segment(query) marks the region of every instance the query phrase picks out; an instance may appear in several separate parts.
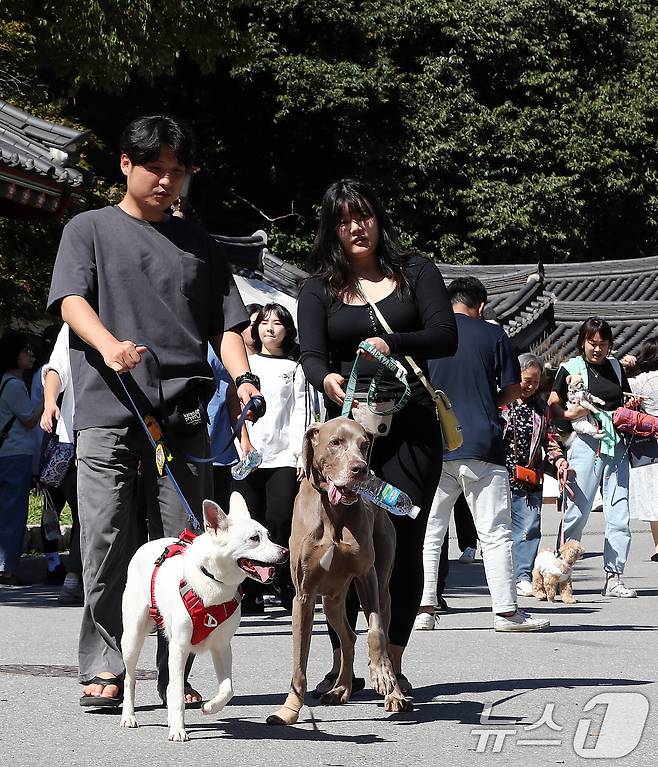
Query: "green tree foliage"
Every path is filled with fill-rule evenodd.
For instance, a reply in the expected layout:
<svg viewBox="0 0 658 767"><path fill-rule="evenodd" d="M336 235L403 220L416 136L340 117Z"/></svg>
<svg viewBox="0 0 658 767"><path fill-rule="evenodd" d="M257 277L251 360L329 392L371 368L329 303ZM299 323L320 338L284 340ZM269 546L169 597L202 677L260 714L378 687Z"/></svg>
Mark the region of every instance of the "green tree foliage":
<svg viewBox="0 0 658 767"><path fill-rule="evenodd" d="M445 260L487 262L615 258L653 252L656 244L656 17L656 4L610 0L425 0L382 3L345 0L272 0L258 4L265 9L258 27L264 41L257 61L240 72L262 88L262 75L272 79L276 105L273 119L295 151L305 151L318 160L300 171L313 174L306 189L316 189L318 170L324 184L338 171L363 174L377 183L409 241Z"/></svg>
<svg viewBox="0 0 658 767"><path fill-rule="evenodd" d="M99 145L88 150L88 163L111 184L117 181L116 140L125 121L142 112L168 110L191 120L198 133L202 166L194 181L192 203L208 228L236 235L266 227L273 251L301 262L311 243L322 190L336 177L358 174L377 186L406 242L445 261L494 263L623 258L655 253L658 239L657 119L658 67L658 6L645 0L323 0L200 0L155 4L133 0L23 3L7 0L14 8L14 46L22 46L22 68L31 83L45 82L51 104L64 104L63 117L93 129Z"/></svg>

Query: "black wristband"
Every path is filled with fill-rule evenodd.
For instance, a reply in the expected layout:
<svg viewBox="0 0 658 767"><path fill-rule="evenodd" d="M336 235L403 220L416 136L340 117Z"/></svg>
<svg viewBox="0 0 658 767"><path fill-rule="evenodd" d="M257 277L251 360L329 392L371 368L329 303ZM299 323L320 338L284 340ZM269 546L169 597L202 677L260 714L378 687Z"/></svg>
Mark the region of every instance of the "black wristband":
<svg viewBox="0 0 658 767"><path fill-rule="evenodd" d="M244 383L251 383L254 387L260 391L261 383L259 377L251 372L245 372L236 378L235 381L236 389L240 387Z"/></svg>

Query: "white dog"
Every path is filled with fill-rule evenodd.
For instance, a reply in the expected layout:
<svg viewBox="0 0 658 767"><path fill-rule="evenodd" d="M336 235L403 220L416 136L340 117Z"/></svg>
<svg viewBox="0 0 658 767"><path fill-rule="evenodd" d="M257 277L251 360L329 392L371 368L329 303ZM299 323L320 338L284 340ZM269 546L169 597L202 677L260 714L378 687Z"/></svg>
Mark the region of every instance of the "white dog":
<svg viewBox="0 0 658 767"><path fill-rule="evenodd" d="M123 600L123 625L122 650L126 672L121 727L137 727L134 707L136 666L144 639L156 623L164 633L169 643L169 680L167 700L170 741L188 741L184 720L184 667L189 654L210 651L219 686L218 693L201 707L205 715L219 712L233 696L231 642L240 620L240 585L247 576L262 583L270 582L274 574L274 566L287 560L288 551L270 541L266 528L251 518L242 496L233 492L230 502L230 514L226 515L216 503L206 500L203 504L204 533L195 537L185 533L180 541L170 538L154 540L140 547L130 562Z"/></svg>
<svg viewBox="0 0 658 767"><path fill-rule="evenodd" d="M599 411L595 405L601 405L605 404L603 400L593 395L585 388L583 379L580 374L574 374L567 377L566 381L568 386L568 405L569 409L580 405L591 413L598 413ZM591 436L597 439L602 439L604 434L597 421L591 416L584 416L571 422L572 427L574 432Z"/></svg>

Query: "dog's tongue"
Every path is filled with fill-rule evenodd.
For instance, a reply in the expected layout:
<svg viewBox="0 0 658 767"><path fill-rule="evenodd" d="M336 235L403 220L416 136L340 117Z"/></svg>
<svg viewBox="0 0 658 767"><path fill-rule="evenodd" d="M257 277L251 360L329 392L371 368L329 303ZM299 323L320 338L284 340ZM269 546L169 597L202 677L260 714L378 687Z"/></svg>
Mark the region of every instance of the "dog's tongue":
<svg viewBox="0 0 658 767"><path fill-rule="evenodd" d="M254 571L260 580L265 583L273 578L274 574L274 567L270 566L263 566L253 562L253 567Z"/></svg>
<svg viewBox="0 0 658 767"><path fill-rule="evenodd" d="M335 506L341 502L343 498L343 494L342 489L338 488L333 482L334 481L329 481L327 485L327 492L329 499L330 504Z"/></svg>
<svg viewBox="0 0 658 767"><path fill-rule="evenodd" d="M347 490L347 493L344 488L338 488L330 479L327 483L327 494L331 505L335 506L339 504L350 505L354 504L357 499L357 495L351 490Z"/></svg>

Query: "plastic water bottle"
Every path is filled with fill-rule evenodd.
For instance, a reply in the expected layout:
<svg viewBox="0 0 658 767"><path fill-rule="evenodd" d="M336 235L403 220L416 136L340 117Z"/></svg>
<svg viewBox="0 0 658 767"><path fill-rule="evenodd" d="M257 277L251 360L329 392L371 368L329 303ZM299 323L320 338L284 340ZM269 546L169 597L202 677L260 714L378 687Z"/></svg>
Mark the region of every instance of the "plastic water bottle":
<svg viewBox="0 0 658 767"><path fill-rule="evenodd" d="M245 478L262 463L263 457L257 450L248 451L248 455L239 462L231 467L231 474L234 479L239 481Z"/></svg>
<svg viewBox="0 0 658 767"><path fill-rule="evenodd" d="M414 505L406 493L377 477L374 473L370 472L369 478L357 484L354 489L356 493L385 509L394 515L401 516L406 515L413 519L419 514L420 508Z"/></svg>

